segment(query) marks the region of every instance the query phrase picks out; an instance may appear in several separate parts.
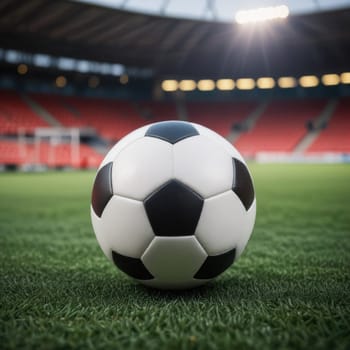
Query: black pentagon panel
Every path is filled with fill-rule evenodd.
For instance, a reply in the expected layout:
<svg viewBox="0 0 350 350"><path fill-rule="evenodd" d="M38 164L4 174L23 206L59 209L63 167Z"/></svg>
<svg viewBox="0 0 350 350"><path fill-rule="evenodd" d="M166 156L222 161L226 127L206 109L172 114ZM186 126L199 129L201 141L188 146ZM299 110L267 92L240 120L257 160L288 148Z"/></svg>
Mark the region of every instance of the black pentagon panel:
<svg viewBox="0 0 350 350"><path fill-rule="evenodd" d="M234 171L233 172L234 176L232 189L237 195L240 199L246 210L248 210L253 202L255 197L254 188L253 184L252 179L245 164L238 160L233 158L233 167Z"/></svg>
<svg viewBox="0 0 350 350"><path fill-rule="evenodd" d="M111 162L101 168L97 174L94 182L92 194L92 205L93 209L97 216L101 217L103 211L106 205L112 196L113 195L112 184L112 169L113 163Z"/></svg>
<svg viewBox="0 0 350 350"><path fill-rule="evenodd" d="M160 122L153 125L146 132L145 136L153 137L161 139L172 144L174 144L186 138L194 136L199 135L198 131L193 127L190 123L181 121L163 121L165 122Z"/></svg>
<svg viewBox="0 0 350 350"><path fill-rule="evenodd" d="M131 277L136 279L143 280L149 280L155 278L152 275L146 268L140 259L130 257L122 255L114 251L112 251L112 257L115 264L119 269Z"/></svg>
<svg viewBox="0 0 350 350"><path fill-rule="evenodd" d="M180 236L193 235L200 217L204 201L202 197L198 194L182 183L176 180L170 180L166 184L146 198L144 202L146 211L155 235L162 236Z"/></svg>
<svg viewBox="0 0 350 350"><path fill-rule="evenodd" d="M201 267L195 275L194 278L197 279L209 279L217 277L219 275L232 265L235 258L236 250L235 248L223 254L212 256L208 256Z"/></svg>

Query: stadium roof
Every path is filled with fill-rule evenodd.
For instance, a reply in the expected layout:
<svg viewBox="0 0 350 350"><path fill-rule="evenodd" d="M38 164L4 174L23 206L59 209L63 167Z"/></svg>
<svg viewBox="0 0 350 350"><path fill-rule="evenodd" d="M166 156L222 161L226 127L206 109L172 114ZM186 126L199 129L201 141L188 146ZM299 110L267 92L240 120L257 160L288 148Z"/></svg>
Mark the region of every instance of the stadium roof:
<svg viewBox="0 0 350 350"><path fill-rule="evenodd" d="M301 14L332 10L349 7L350 5L350 0L282 0L278 1L274 0L237 0L233 1L221 0L151 0L75 0L107 7L118 9L163 16L177 17L207 20L228 21L232 21L236 12L243 9L248 9L256 7L264 7L284 4L288 6L291 14Z"/></svg>
<svg viewBox="0 0 350 350"><path fill-rule="evenodd" d="M14 49L32 53L44 53L59 57L69 57L96 61L118 63L129 66L149 68L158 76L227 77L254 76L336 72L350 69L350 10L340 10L301 15L295 15L277 23L267 23L263 26L240 26L232 22L228 23L188 19L181 19L143 14L114 9L74 1L28 0L1 0L0 5L0 47L7 49Z"/></svg>

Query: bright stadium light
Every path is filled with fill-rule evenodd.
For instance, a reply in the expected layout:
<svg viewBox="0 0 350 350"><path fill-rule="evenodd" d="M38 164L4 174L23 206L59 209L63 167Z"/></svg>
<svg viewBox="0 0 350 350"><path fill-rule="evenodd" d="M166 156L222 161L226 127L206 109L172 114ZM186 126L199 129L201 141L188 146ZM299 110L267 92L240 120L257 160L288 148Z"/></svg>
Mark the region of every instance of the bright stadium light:
<svg viewBox="0 0 350 350"><path fill-rule="evenodd" d="M295 78L294 77L286 76L284 77L280 77L278 80L278 84L280 88L293 88L297 86L297 82Z"/></svg>
<svg viewBox="0 0 350 350"><path fill-rule="evenodd" d="M57 60L57 65L60 70L73 70L75 69L76 61L75 59L66 57L59 57Z"/></svg>
<svg viewBox="0 0 350 350"><path fill-rule="evenodd" d="M124 85L128 83L129 82L129 78L127 74L122 74L124 75L121 75L119 79L120 83Z"/></svg>
<svg viewBox="0 0 350 350"><path fill-rule="evenodd" d="M231 79L219 79L218 81L217 79L216 85L217 89L224 91L231 90L233 90L235 86L235 84L233 80Z"/></svg>
<svg viewBox="0 0 350 350"><path fill-rule="evenodd" d="M315 87L319 84L319 80L317 76L311 75L305 75L307 76L302 76L299 80L299 84L303 87L307 88L311 87Z"/></svg>
<svg viewBox="0 0 350 350"><path fill-rule="evenodd" d="M321 79L323 84L323 85L328 86L334 86L339 84L340 80L340 78L338 74L324 74Z"/></svg>
<svg viewBox="0 0 350 350"><path fill-rule="evenodd" d="M58 88L62 88L66 86L67 82L67 79L63 76L61 75L57 77L55 81L55 83Z"/></svg>
<svg viewBox="0 0 350 350"><path fill-rule="evenodd" d="M179 84L179 86L180 90L185 91L193 91L196 87L196 82L193 80L181 80Z"/></svg>
<svg viewBox="0 0 350 350"><path fill-rule="evenodd" d="M164 80L161 85L163 91L170 92L176 91L178 88L179 83L175 80Z"/></svg>
<svg viewBox="0 0 350 350"><path fill-rule="evenodd" d="M35 66L42 67L48 67L52 64L52 60L51 56L44 54L34 54L33 57L33 63Z"/></svg>
<svg viewBox="0 0 350 350"><path fill-rule="evenodd" d="M236 22L240 24L253 23L262 22L279 19L283 19L289 16L289 8L285 5L281 5L279 6L275 6L259 8L247 10L242 10L237 12L235 16Z"/></svg>
<svg viewBox="0 0 350 350"><path fill-rule="evenodd" d="M340 79L342 84L350 84L350 72L345 72L341 74Z"/></svg>
<svg viewBox="0 0 350 350"><path fill-rule="evenodd" d="M88 86L91 88L95 88L99 85L100 81L100 79L96 76L91 76L88 81Z"/></svg>
<svg viewBox="0 0 350 350"><path fill-rule="evenodd" d="M238 89L243 90L250 90L254 89L255 85L255 83L254 79L248 78L241 78L236 81L236 85Z"/></svg>
<svg viewBox="0 0 350 350"><path fill-rule="evenodd" d="M17 73L21 75L23 75L27 73L28 71L28 66L25 64L19 64L17 67Z"/></svg>
<svg viewBox="0 0 350 350"><path fill-rule="evenodd" d="M199 82L197 84L197 88L201 91L211 91L215 89L215 84L213 80L206 79L204 80L199 80Z"/></svg>
<svg viewBox="0 0 350 350"><path fill-rule="evenodd" d="M273 78L269 77L262 77L257 80L257 84L258 88L263 89L271 89L275 87L275 80Z"/></svg>

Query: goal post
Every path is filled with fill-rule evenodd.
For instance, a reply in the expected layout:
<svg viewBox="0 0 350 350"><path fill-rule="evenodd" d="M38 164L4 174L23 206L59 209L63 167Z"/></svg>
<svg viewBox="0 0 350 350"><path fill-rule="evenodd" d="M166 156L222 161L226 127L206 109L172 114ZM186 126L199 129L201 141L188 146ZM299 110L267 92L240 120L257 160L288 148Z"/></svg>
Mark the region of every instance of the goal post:
<svg viewBox="0 0 350 350"><path fill-rule="evenodd" d="M50 167L77 167L80 163L80 128L70 128L54 127L52 128L36 128L34 134L34 163L39 166L47 165ZM59 149L59 145L68 145L70 152L67 158L64 148Z"/></svg>

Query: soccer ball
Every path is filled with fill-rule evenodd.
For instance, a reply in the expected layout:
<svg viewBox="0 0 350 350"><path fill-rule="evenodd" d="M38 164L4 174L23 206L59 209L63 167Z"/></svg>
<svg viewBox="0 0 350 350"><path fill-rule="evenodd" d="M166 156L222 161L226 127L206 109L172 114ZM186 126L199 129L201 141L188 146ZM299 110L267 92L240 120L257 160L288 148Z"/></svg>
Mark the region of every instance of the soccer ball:
<svg viewBox="0 0 350 350"><path fill-rule="evenodd" d="M118 268L131 277L148 286L165 289L182 289L198 286L216 277L228 268L240 256L248 241L255 223L256 203L252 180L244 160L237 150L222 137L209 129L194 123L179 121L165 121L139 128L122 139L111 149L102 162L96 176L92 192L91 215L93 227L98 241L104 253Z"/></svg>

